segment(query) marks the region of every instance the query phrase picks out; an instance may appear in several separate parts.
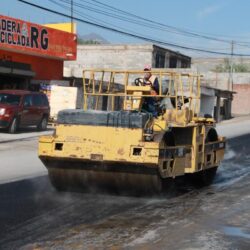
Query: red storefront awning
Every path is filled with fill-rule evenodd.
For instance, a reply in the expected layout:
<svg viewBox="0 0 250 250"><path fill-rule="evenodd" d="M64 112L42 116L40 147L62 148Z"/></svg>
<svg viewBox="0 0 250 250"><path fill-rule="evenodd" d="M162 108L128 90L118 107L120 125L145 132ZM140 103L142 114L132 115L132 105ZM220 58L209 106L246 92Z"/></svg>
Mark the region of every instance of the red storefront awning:
<svg viewBox="0 0 250 250"><path fill-rule="evenodd" d="M57 59L66 60L76 60L77 40L76 34L71 33L62 31L36 24L28 22L22 20L0 15L0 42L1 46L0 49L2 50L32 55Z"/></svg>

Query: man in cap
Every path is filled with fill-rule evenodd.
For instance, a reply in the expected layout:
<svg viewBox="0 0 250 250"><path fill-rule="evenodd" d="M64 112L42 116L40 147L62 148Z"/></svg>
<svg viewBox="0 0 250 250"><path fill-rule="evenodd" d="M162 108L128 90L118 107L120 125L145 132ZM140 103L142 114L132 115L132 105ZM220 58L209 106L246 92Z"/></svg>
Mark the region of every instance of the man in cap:
<svg viewBox="0 0 250 250"><path fill-rule="evenodd" d="M143 80L143 84L144 86L149 85L151 86L151 95L158 95L159 93L159 85L158 78L151 73L151 66L149 65L145 65L144 68L144 72L145 72ZM152 113L154 117L157 117L157 106L156 108L157 103L157 99L154 97L146 97L142 106L142 110L143 109L148 112Z"/></svg>
<svg viewBox="0 0 250 250"><path fill-rule="evenodd" d="M156 95L159 94L159 85L158 78L155 76L151 74L151 66L149 65L145 65L144 68L144 72L145 72L143 80L145 86L146 85L150 85L152 90L152 95Z"/></svg>

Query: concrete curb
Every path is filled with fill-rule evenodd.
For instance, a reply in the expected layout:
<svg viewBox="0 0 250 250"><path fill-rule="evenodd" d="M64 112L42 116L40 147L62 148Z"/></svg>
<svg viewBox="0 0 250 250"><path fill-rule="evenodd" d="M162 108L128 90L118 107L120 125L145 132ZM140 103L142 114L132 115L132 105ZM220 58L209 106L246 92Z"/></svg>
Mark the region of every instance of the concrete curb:
<svg viewBox="0 0 250 250"><path fill-rule="evenodd" d="M32 132L34 133L30 132L30 133L26 135L27 134L17 134L13 135L7 134L4 136L6 138L1 138L1 135L0 138L0 144L5 143L13 142L18 141L22 141L30 139L37 138L40 136L45 135L49 135L53 133L53 130L47 130L49 131L45 131L38 133L40 132Z"/></svg>

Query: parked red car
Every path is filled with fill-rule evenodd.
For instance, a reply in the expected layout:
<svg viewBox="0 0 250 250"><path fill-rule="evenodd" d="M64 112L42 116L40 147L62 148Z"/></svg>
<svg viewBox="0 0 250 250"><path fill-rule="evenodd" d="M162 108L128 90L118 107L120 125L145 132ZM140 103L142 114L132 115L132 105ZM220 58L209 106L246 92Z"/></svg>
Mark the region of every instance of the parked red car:
<svg viewBox="0 0 250 250"><path fill-rule="evenodd" d="M46 130L49 116L50 109L48 100L46 95L42 93L22 90L0 90L0 128L5 128L11 133L15 133L18 129L18 128L30 126L36 126L38 130Z"/></svg>

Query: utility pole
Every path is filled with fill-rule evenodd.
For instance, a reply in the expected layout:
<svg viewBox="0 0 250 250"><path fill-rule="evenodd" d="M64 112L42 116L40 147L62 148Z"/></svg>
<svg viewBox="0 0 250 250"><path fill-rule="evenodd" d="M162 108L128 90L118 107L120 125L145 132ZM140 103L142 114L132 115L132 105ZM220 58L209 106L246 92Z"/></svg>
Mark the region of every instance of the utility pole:
<svg viewBox="0 0 250 250"><path fill-rule="evenodd" d="M233 63L234 47L234 41L232 41L231 44L231 53L230 66L229 79L229 83L228 90L233 91Z"/></svg>
<svg viewBox="0 0 250 250"><path fill-rule="evenodd" d="M228 85L228 89L229 91L233 91L233 63L234 47L234 41L232 41L231 44L231 52L230 67L229 78ZM228 98L226 103L227 103L226 107L225 107L226 109L225 114L227 118L231 118L232 101L233 98L232 97L233 95L231 94L229 98Z"/></svg>
<svg viewBox="0 0 250 250"><path fill-rule="evenodd" d="M74 31L73 24L73 0L71 0L71 33L75 32Z"/></svg>

